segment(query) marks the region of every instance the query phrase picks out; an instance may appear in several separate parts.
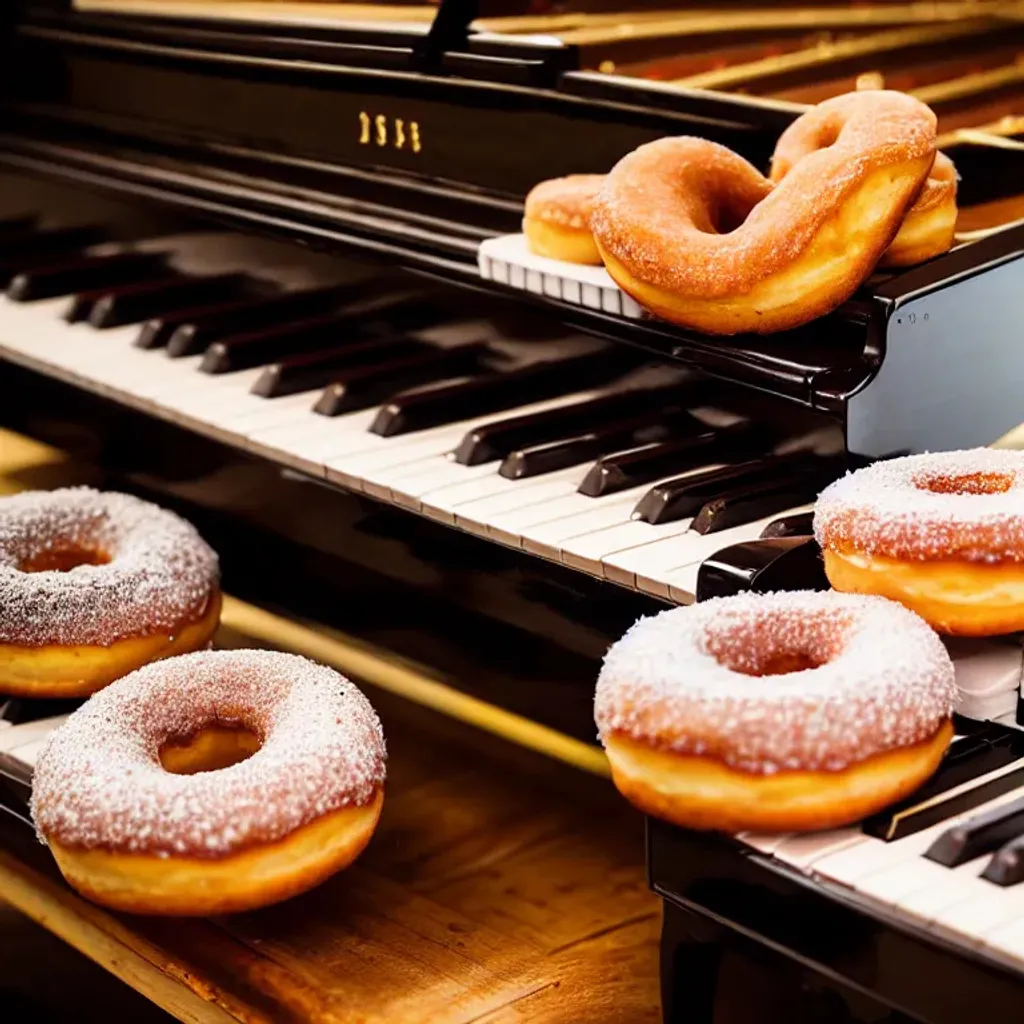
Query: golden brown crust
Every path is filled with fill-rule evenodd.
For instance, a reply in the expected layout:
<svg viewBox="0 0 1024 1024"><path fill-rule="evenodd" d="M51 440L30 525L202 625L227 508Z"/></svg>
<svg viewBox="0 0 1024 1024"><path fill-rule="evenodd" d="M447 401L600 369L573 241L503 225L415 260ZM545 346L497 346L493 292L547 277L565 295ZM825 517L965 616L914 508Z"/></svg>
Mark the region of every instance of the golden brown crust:
<svg viewBox="0 0 1024 1024"><path fill-rule="evenodd" d="M644 812L685 827L704 830L778 832L817 831L852 823L910 794L934 772L953 737L952 725L946 721L933 736L915 745L879 754L839 772L781 772L770 776L742 773L710 758L679 755L659 750L618 734L604 738L616 786L627 799Z"/></svg>
<svg viewBox="0 0 1024 1024"><path fill-rule="evenodd" d="M571 175L541 182L527 195L525 203L525 217L574 229L588 229L594 201L605 180L605 175Z"/></svg>
<svg viewBox="0 0 1024 1024"><path fill-rule="evenodd" d="M266 906L305 892L353 862L367 845L376 827L383 804L383 789L378 789L368 804L340 809L302 827L280 841L254 847L218 860L117 853L99 849L83 850L64 846L51 838L48 843L66 880L87 898L118 910L153 915L193 916L232 913Z"/></svg>
<svg viewBox="0 0 1024 1024"><path fill-rule="evenodd" d="M192 621L184 621L169 634L130 637L105 645L58 646L54 645L29 647L11 644L0 644L0 693L17 696L41 698L66 698L87 696L140 667L154 661L203 649L208 645L219 625L222 597L219 588L215 588L199 616Z"/></svg>
<svg viewBox="0 0 1024 1024"><path fill-rule="evenodd" d="M874 594L899 602L916 613L941 634L964 636L997 636L1024 630L1024 566L1019 563L983 563L952 559L935 561L903 560L847 548L840 550L828 548L823 551L826 574L834 589L849 593Z"/></svg>
<svg viewBox="0 0 1024 1024"><path fill-rule="evenodd" d="M880 260L880 266L910 266L938 256L950 249L954 241L958 212L956 201L958 178L954 164L944 153L937 152L933 166L922 190L904 218L896 237Z"/></svg>
<svg viewBox="0 0 1024 1024"><path fill-rule="evenodd" d="M925 105L900 93L879 91L850 94L828 101L799 118L781 137L772 174L781 182L775 187L744 159L717 144L694 138L664 139L641 147L614 167L596 202L591 224L602 256L615 281L638 301L667 319L711 333L770 332L805 324L840 304L863 282L898 231L904 213L921 190L935 156L935 116Z"/></svg>

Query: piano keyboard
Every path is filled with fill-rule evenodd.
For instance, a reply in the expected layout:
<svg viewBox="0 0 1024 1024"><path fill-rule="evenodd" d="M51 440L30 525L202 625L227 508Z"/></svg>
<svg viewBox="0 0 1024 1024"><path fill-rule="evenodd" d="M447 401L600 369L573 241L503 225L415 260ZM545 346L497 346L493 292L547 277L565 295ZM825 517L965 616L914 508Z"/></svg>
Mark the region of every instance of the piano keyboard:
<svg viewBox="0 0 1024 1024"><path fill-rule="evenodd" d="M969 733L958 736L938 773L908 800L856 827L809 835L739 835L739 842L795 870L906 916L939 937L977 948L1012 963L1019 970L1024 962L1024 841L1024 733L992 723L967 723Z"/></svg>
<svg viewBox="0 0 1024 1024"><path fill-rule="evenodd" d="M541 342L503 332L494 317L479 316L458 299L385 280L275 291L243 260L244 274L215 259L217 277L197 280L154 240L128 252L42 245L50 233L19 223L0 236L0 357L320 479L667 601L693 601L699 564L722 547L757 538L774 520L806 510L822 487L843 469L832 457L838 437L827 430L796 439L716 405L718 385L682 380L678 372L644 365L642 357L577 334Z"/></svg>

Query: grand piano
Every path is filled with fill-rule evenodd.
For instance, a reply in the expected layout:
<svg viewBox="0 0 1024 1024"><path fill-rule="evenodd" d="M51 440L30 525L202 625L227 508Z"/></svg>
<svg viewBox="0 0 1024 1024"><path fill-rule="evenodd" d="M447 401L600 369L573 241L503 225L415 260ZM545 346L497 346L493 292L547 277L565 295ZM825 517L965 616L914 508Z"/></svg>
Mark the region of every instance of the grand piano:
<svg viewBox="0 0 1024 1024"><path fill-rule="evenodd" d="M94 464L103 482L182 510L222 554L226 587L235 598L331 634L343 633L416 662L464 701L429 700L526 747L603 774L590 708L602 653L640 615L722 593L825 586L807 515L818 491L848 467L895 454L997 443L1024 420L1017 335L1024 249L1024 4L986 1L691 9L655 2L639 13L610 3L374 5L163 0L28 0L5 9L0 112L0 372L3 426ZM850 89L863 74L918 95L939 113L940 144L959 168L961 213L954 250L918 268L876 275L842 308L807 327L770 337L709 338L565 292L486 257L488 245L518 231L524 195L542 177L606 170L638 144L669 134L693 134L725 143L764 168L779 133L807 104ZM958 1021L975 1004L988 1022L1011 1018L1024 976L1024 944L985 944L1006 918L958 927L939 920L948 907L1021 899L1014 887L958 875L960 901L900 901L942 881L921 840L1014 797L1024 754L1017 727L1021 644L955 651L970 695L948 763L911 806L834 839L836 856L867 841L890 852L865 856L914 879L901 893L857 884L861 873L827 875L792 837L703 837L648 823L648 881L666 905L661 969L664 1022L711 1020L735 970L770 990L743 1019L762 1020L776 995L792 1020ZM11 810L22 809L42 729L67 708L11 700L0 745Z"/></svg>

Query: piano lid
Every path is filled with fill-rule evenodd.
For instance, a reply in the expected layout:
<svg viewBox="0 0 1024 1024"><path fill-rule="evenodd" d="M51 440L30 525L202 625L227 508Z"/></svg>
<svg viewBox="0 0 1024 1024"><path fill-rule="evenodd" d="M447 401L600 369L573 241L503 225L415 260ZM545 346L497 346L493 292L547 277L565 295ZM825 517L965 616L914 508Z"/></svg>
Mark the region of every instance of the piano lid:
<svg viewBox="0 0 1024 1024"><path fill-rule="evenodd" d="M130 16L260 22L270 24L325 26L348 23L408 22L431 23L436 16L439 0L390 0L378 3L303 2L299 0L202 0L74 0L73 9L86 13L97 13Z"/></svg>

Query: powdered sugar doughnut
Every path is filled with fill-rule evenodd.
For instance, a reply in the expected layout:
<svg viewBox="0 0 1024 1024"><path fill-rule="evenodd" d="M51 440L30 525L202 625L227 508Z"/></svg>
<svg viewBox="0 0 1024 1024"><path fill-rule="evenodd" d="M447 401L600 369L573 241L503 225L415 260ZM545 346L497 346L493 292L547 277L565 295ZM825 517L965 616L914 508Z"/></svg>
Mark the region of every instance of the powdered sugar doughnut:
<svg viewBox="0 0 1024 1024"><path fill-rule="evenodd" d="M836 481L821 494L815 509L814 529L824 552L826 572L836 590L881 594L909 606L942 632L967 635L991 635L1024 629L1024 452L978 449L970 451L917 455L876 463Z"/></svg>
<svg viewBox="0 0 1024 1024"><path fill-rule="evenodd" d="M192 526L173 513L128 495L74 488L45 492L27 492L0 500L0 692L34 696L71 696L87 694L147 662L206 646L218 624L220 608L217 557Z"/></svg>
<svg viewBox="0 0 1024 1024"><path fill-rule="evenodd" d="M883 599L834 593L798 592L716 599L641 620L608 653L597 684L595 716L619 789L642 809L688 827L736 830L797 830L826 828L856 820L907 794L933 772L952 735L950 720L956 698L952 662L937 635L916 615Z"/></svg>
<svg viewBox="0 0 1024 1024"><path fill-rule="evenodd" d="M596 197L604 182L604 175L572 175L541 182L526 197L523 227L530 249L539 255L579 264L601 265L601 259L590 228L590 219Z"/></svg>
<svg viewBox="0 0 1024 1024"><path fill-rule="evenodd" d="M361 691L337 673L298 656L268 651L243 650L194 653L143 667L94 696L51 736L38 760L33 785L31 814L69 882L92 899L115 907L147 913L209 914L260 906L308 889L353 860L371 837L382 806L386 751L379 720ZM237 760L236 751L252 755L217 770L207 770L210 761ZM182 744L197 737L203 742L190 747Z"/></svg>

